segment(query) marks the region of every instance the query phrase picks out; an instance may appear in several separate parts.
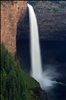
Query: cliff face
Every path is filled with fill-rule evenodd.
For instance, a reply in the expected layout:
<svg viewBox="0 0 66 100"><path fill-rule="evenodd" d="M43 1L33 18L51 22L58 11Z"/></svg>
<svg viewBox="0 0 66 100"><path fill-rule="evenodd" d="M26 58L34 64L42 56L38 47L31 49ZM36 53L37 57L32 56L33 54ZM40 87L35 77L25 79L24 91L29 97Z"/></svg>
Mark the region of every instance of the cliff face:
<svg viewBox="0 0 66 100"><path fill-rule="evenodd" d="M5 45L5 46L8 50L10 52L15 53L16 49L16 36L17 28L17 24L21 16L22 17L23 16L26 10L26 5L27 1L15 1L11 2L7 1L3 1L1 4L1 41L3 41Z"/></svg>
<svg viewBox="0 0 66 100"><path fill-rule="evenodd" d="M3 1L1 4L1 38L4 43L6 48L11 52L16 52L16 36L17 34L17 39L27 38L28 40L29 36L29 18L28 14L29 14L27 7L27 1ZM66 9L65 11L66 7L66 2L62 1L57 2L43 1L38 1L37 3L37 1L32 3L30 1L29 4L30 2L33 6L37 17L39 30L40 39L41 39L45 40L43 39L56 40L66 40Z"/></svg>
<svg viewBox="0 0 66 100"><path fill-rule="evenodd" d="M39 1L34 7L36 14L38 22L39 32L40 37L41 39L56 40L66 40L66 27L65 29L66 25L66 9L65 11L66 7L66 2L64 1L45 1L47 2L43 1Z"/></svg>
<svg viewBox="0 0 66 100"><path fill-rule="evenodd" d="M35 11L37 18L39 30L40 39L46 40L44 39L53 40L66 40L66 2L64 1L35 1L37 2L33 1L28 1L33 7ZM28 17L29 12L27 10L27 13L26 13L24 21L20 22L19 25L18 29L18 33L20 33L20 34L18 37L20 40L21 36L23 39L23 37L25 38L29 38L29 33L28 35L29 31L29 15ZM21 33L25 33L23 34L21 34ZM22 24L23 22L23 26Z"/></svg>

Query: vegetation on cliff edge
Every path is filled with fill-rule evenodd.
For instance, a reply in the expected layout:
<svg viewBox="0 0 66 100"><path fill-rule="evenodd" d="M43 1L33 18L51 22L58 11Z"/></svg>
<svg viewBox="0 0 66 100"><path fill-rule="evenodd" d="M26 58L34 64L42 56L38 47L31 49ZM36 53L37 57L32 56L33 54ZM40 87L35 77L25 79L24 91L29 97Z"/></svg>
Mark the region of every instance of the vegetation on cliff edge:
<svg viewBox="0 0 66 100"><path fill-rule="evenodd" d="M39 85L39 83L38 83L32 78L28 76L25 72L20 69L20 67L19 62L15 59L11 53L8 53L8 52L5 48L3 44L1 46L1 54L0 52L1 58L1 67L0 71L1 79L0 86L1 84L1 90L0 92L1 100L46 100L46 93L42 90L41 89Z"/></svg>

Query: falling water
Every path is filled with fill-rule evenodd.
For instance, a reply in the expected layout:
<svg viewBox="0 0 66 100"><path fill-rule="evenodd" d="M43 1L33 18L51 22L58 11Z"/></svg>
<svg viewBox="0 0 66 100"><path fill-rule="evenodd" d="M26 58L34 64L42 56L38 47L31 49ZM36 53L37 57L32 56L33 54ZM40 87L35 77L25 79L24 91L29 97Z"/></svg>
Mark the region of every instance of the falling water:
<svg viewBox="0 0 66 100"><path fill-rule="evenodd" d="M57 72L55 68L54 70L53 65L51 68L50 66L52 65L46 66L45 66L46 68L43 72L42 69L41 57L40 50L39 37L38 26L36 17L33 7L29 4L27 4L28 8L29 8L29 12L30 26L30 41L31 45L30 43L31 55L31 67L32 65L31 69L32 67L31 72L31 76L37 80L40 84L41 88L44 89L48 94L48 90L49 91L56 85L54 84L59 84L66 85L60 82L57 82L56 79L60 76Z"/></svg>
<svg viewBox="0 0 66 100"><path fill-rule="evenodd" d="M31 49L31 60L32 68L32 72L31 73L32 77L36 78L35 79L41 76L42 72L41 58L40 51L39 39L38 28L36 16L32 6L28 4L29 10L30 24L30 34L31 32L30 37L30 41L31 45L30 43L31 47L30 45Z"/></svg>

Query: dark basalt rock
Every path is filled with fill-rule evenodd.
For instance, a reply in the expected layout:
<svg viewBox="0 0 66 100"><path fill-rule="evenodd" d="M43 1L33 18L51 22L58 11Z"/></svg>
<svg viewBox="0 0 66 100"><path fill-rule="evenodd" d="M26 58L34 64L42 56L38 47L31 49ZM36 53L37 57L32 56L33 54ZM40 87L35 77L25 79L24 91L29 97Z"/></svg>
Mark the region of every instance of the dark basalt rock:
<svg viewBox="0 0 66 100"><path fill-rule="evenodd" d="M39 31L40 40L41 39L56 40L66 40L66 2L64 1L57 1L59 2L51 1L40 1L35 3L34 1L34 4L30 2L28 3L31 3L35 11L38 23ZM25 38L29 38L29 16L28 7L26 11L26 12L23 18L22 17L18 23L17 32L17 39Z"/></svg>

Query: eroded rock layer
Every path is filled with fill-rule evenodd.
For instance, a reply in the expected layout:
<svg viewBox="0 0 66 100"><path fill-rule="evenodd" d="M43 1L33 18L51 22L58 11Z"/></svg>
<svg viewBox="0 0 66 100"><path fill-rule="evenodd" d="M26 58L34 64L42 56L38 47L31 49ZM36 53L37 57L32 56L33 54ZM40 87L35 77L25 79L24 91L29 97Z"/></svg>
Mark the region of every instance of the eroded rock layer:
<svg viewBox="0 0 66 100"><path fill-rule="evenodd" d="M26 5L27 1L11 1L13 2L7 1L2 1L1 4L1 40L4 42L5 46L8 50L9 51L13 53L15 53L16 49L16 36L17 28L17 24L21 16L22 18L26 10Z"/></svg>

